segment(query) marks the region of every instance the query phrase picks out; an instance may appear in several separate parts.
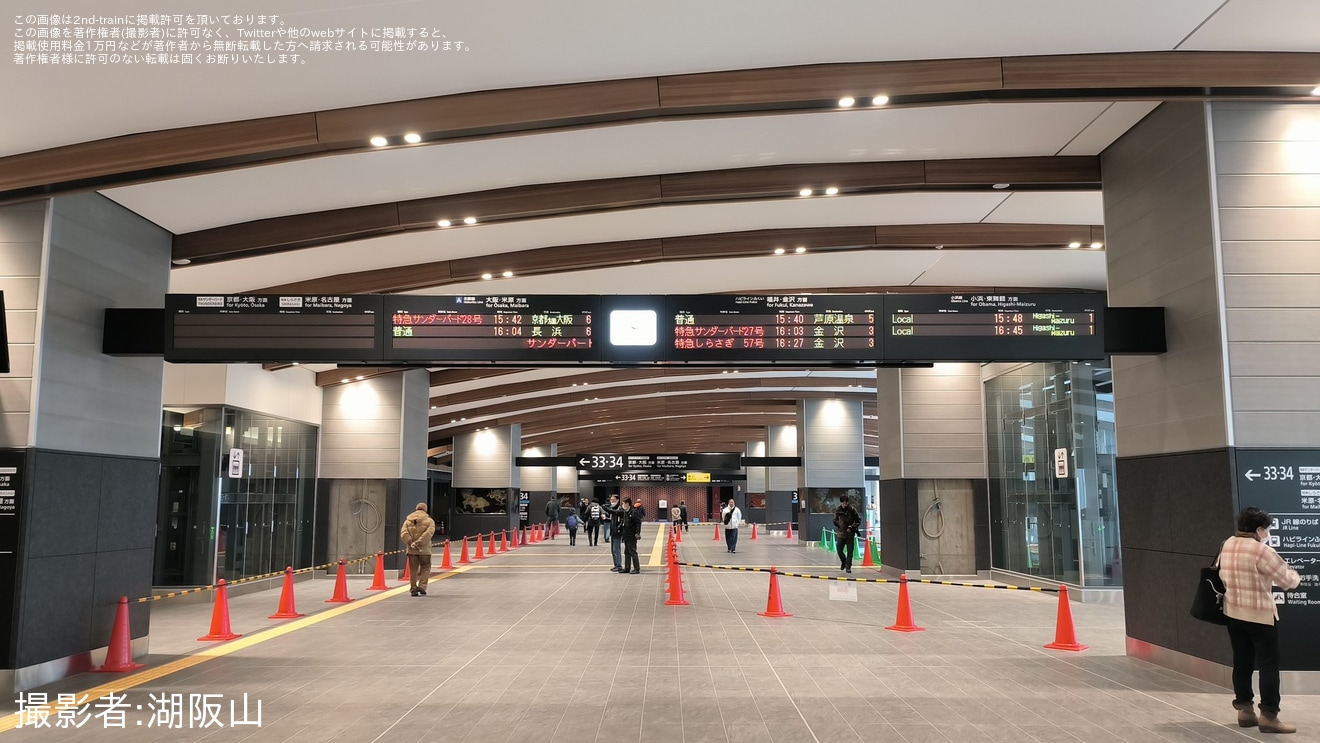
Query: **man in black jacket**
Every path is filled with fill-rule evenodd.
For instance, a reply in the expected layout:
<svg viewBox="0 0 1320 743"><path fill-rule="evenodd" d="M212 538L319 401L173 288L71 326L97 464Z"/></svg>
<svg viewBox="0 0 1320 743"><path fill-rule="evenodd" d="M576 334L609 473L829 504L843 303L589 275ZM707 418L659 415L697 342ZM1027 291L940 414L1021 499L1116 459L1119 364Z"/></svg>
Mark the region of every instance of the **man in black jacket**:
<svg viewBox="0 0 1320 743"><path fill-rule="evenodd" d="M854 553L856 536L861 523L860 515L854 507L850 504L848 496L844 495L840 497L840 504L835 512L833 523L836 529L836 550L841 561L841 570L850 573Z"/></svg>
<svg viewBox="0 0 1320 743"><path fill-rule="evenodd" d="M626 512L621 506L618 494L611 494L608 504L601 504L602 509L608 516L609 522L609 538L614 566L612 572L623 573L622 560L622 533Z"/></svg>
<svg viewBox="0 0 1320 743"><path fill-rule="evenodd" d="M637 541L641 532L644 516L644 512L641 501L634 498L631 502L631 507L627 509L623 532L624 564L621 573L640 574L640 564L637 549Z"/></svg>

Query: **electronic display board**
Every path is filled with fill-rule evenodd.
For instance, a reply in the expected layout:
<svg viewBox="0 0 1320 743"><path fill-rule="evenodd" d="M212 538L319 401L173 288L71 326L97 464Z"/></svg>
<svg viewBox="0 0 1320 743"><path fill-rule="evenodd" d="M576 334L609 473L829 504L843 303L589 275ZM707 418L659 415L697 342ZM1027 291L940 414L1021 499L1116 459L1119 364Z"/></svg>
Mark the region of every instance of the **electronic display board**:
<svg viewBox="0 0 1320 743"><path fill-rule="evenodd" d="M370 295L299 295L167 295L165 360L171 362L214 362L219 363L292 361L329 363L378 360L382 356L378 319L382 298Z"/></svg>
<svg viewBox="0 0 1320 743"><path fill-rule="evenodd" d="M873 363L881 359L879 331L882 298L878 295L795 295L710 295L672 296L668 298L666 315L668 334L667 360L686 362L802 362Z"/></svg>
<svg viewBox="0 0 1320 743"><path fill-rule="evenodd" d="M1101 359L1105 356L1102 325L1106 294L991 294L967 293L943 295L893 294L884 296L883 327L884 360L891 362L918 361L1032 361Z"/></svg>
<svg viewBox="0 0 1320 743"><path fill-rule="evenodd" d="M385 355L388 360L408 362L497 361L527 364L596 362L602 358L594 327L600 298L592 296L443 296L395 295L385 297Z"/></svg>

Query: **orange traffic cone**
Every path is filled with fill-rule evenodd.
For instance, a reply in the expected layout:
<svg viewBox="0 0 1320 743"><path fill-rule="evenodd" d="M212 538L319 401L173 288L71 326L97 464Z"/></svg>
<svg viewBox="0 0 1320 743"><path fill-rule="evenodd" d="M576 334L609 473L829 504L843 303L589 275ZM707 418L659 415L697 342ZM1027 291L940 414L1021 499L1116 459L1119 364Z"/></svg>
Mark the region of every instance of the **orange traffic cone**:
<svg viewBox="0 0 1320 743"><path fill-rule="evenodd" d="M276 614L268 616L269 619L274 619L297 618L305 615L296 611L294 598L293 581L293 569L287 566L283 586Z"/></svg>
<svg viewBox="0 0 1320 743"><path fill-rule="evenodd" d="M874 567L874 561L872 555L872 544L870 538L863 540L864 556L860 567Z"/></svg>
<svg viewBox="0 0 1320 743"><path fill-rule="evenodd" d="M721 527L720 523L714 523L714 536L712 541L717 542L721 541L720 537Z"/></svg>
<svg viewBox="0 0 1320 743"><path fill-rule="evenodd" d="M411 583L410 566L410 562L407 558L407 554L405 552L405 566L399 579L402 583Z"/></svg>
<svg viewBox="0 0 1320 743"><path fill-rule="evenodd" d="M227 597L226 582L222 579L217 582L216 595L210 631L208 635L198 638L199 641L225 641L234 639L242 636L231 631Z"/></svg>
<svg viewBox="0 0 1320 743"><path fill-rule="evenodd" d="M447 539L444 544L442 563L440 567L445 570L452 569L453 565L451 560L450 545Z"/></svg>
<svg viewBox="0 0 1320 743"><path fill-rule="evenodd" d="M469 559L468 550L468 538L465 537L463 541L460 559L458 564L462 565L471 564L472 560Z"/></svg>
<svg viewBox="0 0 1320 743"><path fill-rule="evenodd" d="M508 543L506 538L507 530L503 530L500 534L500 544L499 551L503 553L509 551Z"/></svg>
<svg viewBox="0 0 1320 743"><path fill-rule="evenodd" d="M333 596L324 603L349 603L353 601L347 594L346 573L346 564L344 559L340 558L338 564L338 568L335 587Z"/></svg>
<svg viewBox="0 0 1320 743"><path fill-rule="evenodd" d="M675 606L685 606L690 604L684 598L681 579L680 567L676 561L671 561L670 565L668 581L669 596L664 605Z"/></svg>
<svg viewBox="0 0 1320 743"><path fill-rule="evenodd" d="M541 524L538 523L533 526L530 531L530 542L534 544L540 541L540 534Z"/></svg>
<svg viewBox="0 0 1320 743"><path fill-rule="evenodd" d="M497 550L495 540L495 535L493 531L489 535L489 541L488 556L494 556L497 554Z"/></svg>
<svg viewBox="0 0 1320 743"><path fill-rule="evenodd" d="M895 625L884 627L888 630L902 632L917 632L925 629L914 624L907 586L907 580L905 575L900 575L899 599Z"/></svg>
<svg viewBox="0 0 1320 743"><path fill-rule="evenodd" d="M377 551L373 583L367 590L377 591L378 590L388 590L389 588L385 583L383 560L383 552Z"/></svg>
<svg viewBox="0 0 1320 743"><path fill-rule="evenodd" d="M473 557L473 560L481 560L485 557L484 553L483 536L478 534L476 538L476 551Z"/></svg>
<svg viewBox="0 0 1320 743"><path fill-rule="evenodd" d="M104 664L92 670L99 672L108 672L112 673L129 672L142 668L145 664L135 663L132 658L131 645L131 633L128 602L127 596L121 596L118 603L112 628L111 637Z"/></svg>
<svg viewBox="0 0 1320 743"><path fill-rule="evenodd" d="M770 580L766 612L759 613L760 616L769 617L788 617L792 615L783 611L779 587L777 579L777 572L776 568L772 566L770 570Z"/></svg>
<svg viewBox="0 0 1320 743"><path fill-rule="evenodd" d="M757 540L758 538L757 528L757 524L753 522L751 533L750 540Z"/></svg>
<svg viewBox="0 0 1320 743"><path fill-rule="evenodd" d="M1059 601L1056 624L1056 637L1054 642L1045 645L1044 648L1078 652L1086 650L1088 646L1077 644L1066 586L1061 585L1059 589Z"/></svg>
<svg viewBox="0 0 1320 743"><path fill-rule="evenodd" d="M792 526L792 521L787 522L787 526L786 539L791 540L795 537L794 536Z"/></svg>
<svg viewBox="0 0 1320 743"><path fill-rule="evenodd" d="M682 528L677 526L675 530L676 536L676 542L681 544L682 540Z"/></svg>

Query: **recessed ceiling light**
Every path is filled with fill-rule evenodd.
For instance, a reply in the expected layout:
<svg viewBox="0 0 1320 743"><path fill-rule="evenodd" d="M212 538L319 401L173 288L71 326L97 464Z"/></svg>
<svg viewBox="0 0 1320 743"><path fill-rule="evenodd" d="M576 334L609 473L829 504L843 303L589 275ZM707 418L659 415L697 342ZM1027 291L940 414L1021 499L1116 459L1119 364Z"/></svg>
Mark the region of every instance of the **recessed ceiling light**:
<svg viewBox="0 0 1320 743"><path fill-rule="evenodd" d="M800 246L796 247L794 252L798 254L801 254L806 252L806 248L803 246Z"/></svg>
<svg viewBox="0 0 1320 743"><path fill-rule="evenodd" d="M346 384L353 380L350 380L352 379L346 378L342 380L341 381L342 384Z"/></svg>
<svg viewBox="0 0 1320 743"><path fill-rule="evenodd" d="M855 99L852 97L843 97L838 100L838 105L843 108L852 107L855 103Z"/></svg>
<svg viewBox="0 0 1320 743"><path fill-rule="evenodd" d="M381 136L374 136L369 139L370 144L376 147L383 147L387 145L388 141L385 137Z"/></svg>
<svg viewBox="0 0 1320 743"><path fill-rule="evenodd" d="M1001 190L1009 188L1011 184L1007 183L996 183L992 185L992 189Z"/></svg>
<svg viewBox="0 0 1320 743"><path fill-rule="evenodd" d="M781 255L785 253L785 249L781 247L779 247L774 249L774 254L777 255Z"/></svg>
<svg viewBox="0 0 1320 743"><path fill-rule="evenodd" d="M1320 96L1320 86L1316 86L1318 87L1313 88L1310 93L1313 96Z"/></svg>
<svg viewBox="0 0 1320 743"><path fill-rule="evenodd" d="M514 275L512 271L507 271L507 270L503 272L502 276L506 278L510 278Z"/></svg>
<svg viewBox="0 0 1320 743"><path fill-rule="evenodd" d="M1076 249L1081 247L1081 243L1079 242L1071 242L1068 244L1068 248L1072 249Z"/></svg>
<svg viewBox="0 0 1320 743"><path fill-rule="evenodd" d="M422 139L420 134L416 133L408 133L404 135L404 142L411 144L415 144L420 143Z"/></svg>
<svg viewBox="0 0 1320 743"><path fill-rule="evenodd" d="M838 187L828 187L825 191L825 195L836 195L839 191Z"/></svg>
<svg viewBox="0 0 1320 743"><path fill-rule="evenodd" d="M463 220L466 225L471 225L476 224L477 220L475 217L467 217Z"/></svg>
<svg viewBox="0 0 1320 743"><path fill-rule="evenodd" d="M450 227L452 223L449 219L441 219L437 221L437 225L442 228L446 228Z"/></svg>
<svg viewBox="0 0 1320 743"><path fill-rule="evenodd" d="M938 250L942 250L945 246L943 244L939 244L934 246L934 249Z"/></svg>
<svg viewBox="0 0 1320 743"><path fill-rule="evenodd" d="M191 264L191 260L186 258L180 258L172 261L173 265L183 266Z"/></svg>
<svg viewBox="0 0 1320 743"><path fill-rule="evenodd" d="M878 95L873 97L871 103L874 106L882 106L888 104L889 100L889 96L885 95Z"/></svg>
<svg viewBox="0 0 1320 743"><path fill-rule="evenodd" d="M365 377L362 375L360 375L356 377L356 380L360 381L364 379Z"/></svg>
<svg viewBox="0 0 1320 743"><path fill-rule="evenodd" d="M800 196L806 197L807 196L811 196L813 192L811 188L804 188L799 191Z"/></svg>
<svg viewBox="0 0 1320 743"><path fill-rule="evenodd" d="M1092 242L1090 245L1090 249L1099 249L1103 247L1103 244L1100 242Z"/></svg>
<svg viewBox="0 0 1320 743"><path fill-rule="evenodd" d="M480 277L484 280L489 280L493 278L493 275L490 273L483 273Z"/></svg>

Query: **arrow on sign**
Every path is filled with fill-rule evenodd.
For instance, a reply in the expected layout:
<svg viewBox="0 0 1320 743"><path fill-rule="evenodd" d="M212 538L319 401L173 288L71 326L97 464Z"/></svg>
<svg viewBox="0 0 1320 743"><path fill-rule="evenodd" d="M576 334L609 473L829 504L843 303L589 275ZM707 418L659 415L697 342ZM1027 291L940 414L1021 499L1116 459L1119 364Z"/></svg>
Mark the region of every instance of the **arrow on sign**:
<svg viewBox="0 0 1320 743"><path fill-rule="evenodd" d="M1261 476L1259 473L1255 473L1253 469L1249 469L1244 475L1249 481L1253 481Z"/></svg>
<svg viewBox="0 0 1320 743"><path fill-rule="evenodd" d="M585 468L587 465L589 460L584 457L578 460L579 466Z"/></svg>

